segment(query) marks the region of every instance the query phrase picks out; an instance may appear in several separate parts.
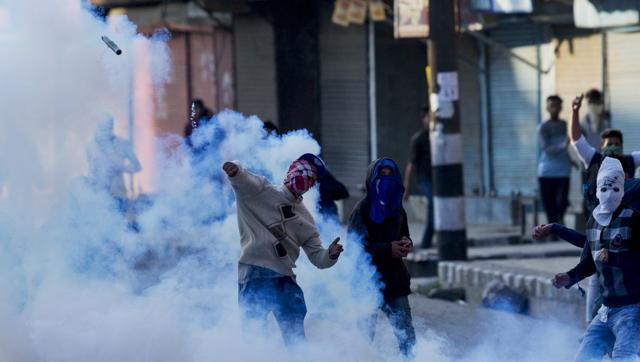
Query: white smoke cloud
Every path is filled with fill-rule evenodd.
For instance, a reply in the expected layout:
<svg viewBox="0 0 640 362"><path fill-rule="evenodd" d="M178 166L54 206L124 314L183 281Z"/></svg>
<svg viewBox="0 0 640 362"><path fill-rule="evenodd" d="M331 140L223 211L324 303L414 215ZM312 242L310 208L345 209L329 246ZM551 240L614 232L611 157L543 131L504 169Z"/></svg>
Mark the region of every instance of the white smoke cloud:
<svg viewBox="0 0 640 362"><path fill-rule="evenodd" d="M304 152L319 153L320 146L304 131L266 138L259 119L228 111L218 114L214 126L201 129L194 138L195 144L217 139L205 158L198 162L190 160L186 146L175 136L142 140L144 145L156 151L151 159L143 160L143 168L153 169L153 188L147 204L139 203L136 227L121 213L113 199L87 184L86 148L105 111L115 116L117 133L126 136L129 107L129 88L133 72L147 74L144 80L156 91L136 100L136 133L152 126L139 119L149 119L153 101L169 78L169 60L164 33L148 39L136 33L136 27L121 16L102 23L75 0L37 1L9 0L0 3L3 22L0 27L0 47L4 50L0 67L0 107L2 111L0 139L0 361L219 361L264 360L271 361L398 360L397 346L389 333L372 344L356 324L373 310L380 297L370 281L373 273L357 245L348 244L338 264L329 270L316 270L302 255L296 272L308 305L307 328L309 343L286 351L274 320L263 333L243 335L238 312L236 263L239 255L239 240L232 191L220 171L223 160L240 160L246 167L269 177L275 183L280 183L290 162ZM445 360L438 342L426 342L424 328L419 328L418 359ZM322 239L327 243L337 236L345 237L342 226L318 218ZM99 38L107 34L124 52L117 57ZM315 190L304 196L310 211L318 197Z"/></svg>

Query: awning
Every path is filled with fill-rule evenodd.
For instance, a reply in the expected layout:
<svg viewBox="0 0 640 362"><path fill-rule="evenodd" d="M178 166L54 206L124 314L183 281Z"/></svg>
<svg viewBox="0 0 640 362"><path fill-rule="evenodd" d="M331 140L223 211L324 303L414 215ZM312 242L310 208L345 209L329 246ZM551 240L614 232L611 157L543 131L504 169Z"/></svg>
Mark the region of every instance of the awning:
<svg viewBox="0 0 640 362"><path fill-rule="evenodd" d="M575 26L579 28L606 28L615 27L632 26L640 24L640 6L638 0L574 0L574 18Z"/></svg>

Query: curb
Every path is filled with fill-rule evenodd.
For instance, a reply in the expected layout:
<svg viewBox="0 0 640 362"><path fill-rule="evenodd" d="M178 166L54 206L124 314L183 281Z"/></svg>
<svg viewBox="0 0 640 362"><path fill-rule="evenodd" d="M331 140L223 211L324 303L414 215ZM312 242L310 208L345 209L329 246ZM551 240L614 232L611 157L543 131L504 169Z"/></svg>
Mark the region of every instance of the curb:
<svg viewBox="0 0 640 362"><path fill-rule="evenodd" d="M438 265L438 274L440 282L444 285L452 287L473 287L482 289L490 282L494 280L500 281L512 288L524 291L529 297L574 304L584 304L580 291L574 287L568 290L555 288L547 277L510 272L498 270L497 268L482 268L463 262L440 262Z"/></svg>

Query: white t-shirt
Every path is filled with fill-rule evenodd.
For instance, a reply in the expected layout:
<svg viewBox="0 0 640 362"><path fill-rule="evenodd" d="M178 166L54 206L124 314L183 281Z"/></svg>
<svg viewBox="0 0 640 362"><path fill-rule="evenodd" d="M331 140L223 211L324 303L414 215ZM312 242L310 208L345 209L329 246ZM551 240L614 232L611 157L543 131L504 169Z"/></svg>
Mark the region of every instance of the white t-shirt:
<svg viewBox="0 0 640 362"><path fill-rule="evenodd" d="M581 137L576 141L571 143L573 146L581 160L586 168L588 168L597 150L589 144L583 134ZM640 167L640 151L635 151L631 153L634 161L634 167L636 168Z"/></svg>

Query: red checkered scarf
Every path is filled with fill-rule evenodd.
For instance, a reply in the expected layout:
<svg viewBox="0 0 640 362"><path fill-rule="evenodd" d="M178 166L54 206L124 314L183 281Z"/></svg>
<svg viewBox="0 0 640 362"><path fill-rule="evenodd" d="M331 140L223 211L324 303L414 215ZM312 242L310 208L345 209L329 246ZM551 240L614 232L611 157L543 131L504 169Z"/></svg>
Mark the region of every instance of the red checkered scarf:
<svg viewBox="0 0 640 362"><path fill-rule="evenodd" d="M290 166L284 181L285 184L297 198L301 198L303 194L315 185L317 178L317 171L315 167L305 160L295 160Z"/></svg>

